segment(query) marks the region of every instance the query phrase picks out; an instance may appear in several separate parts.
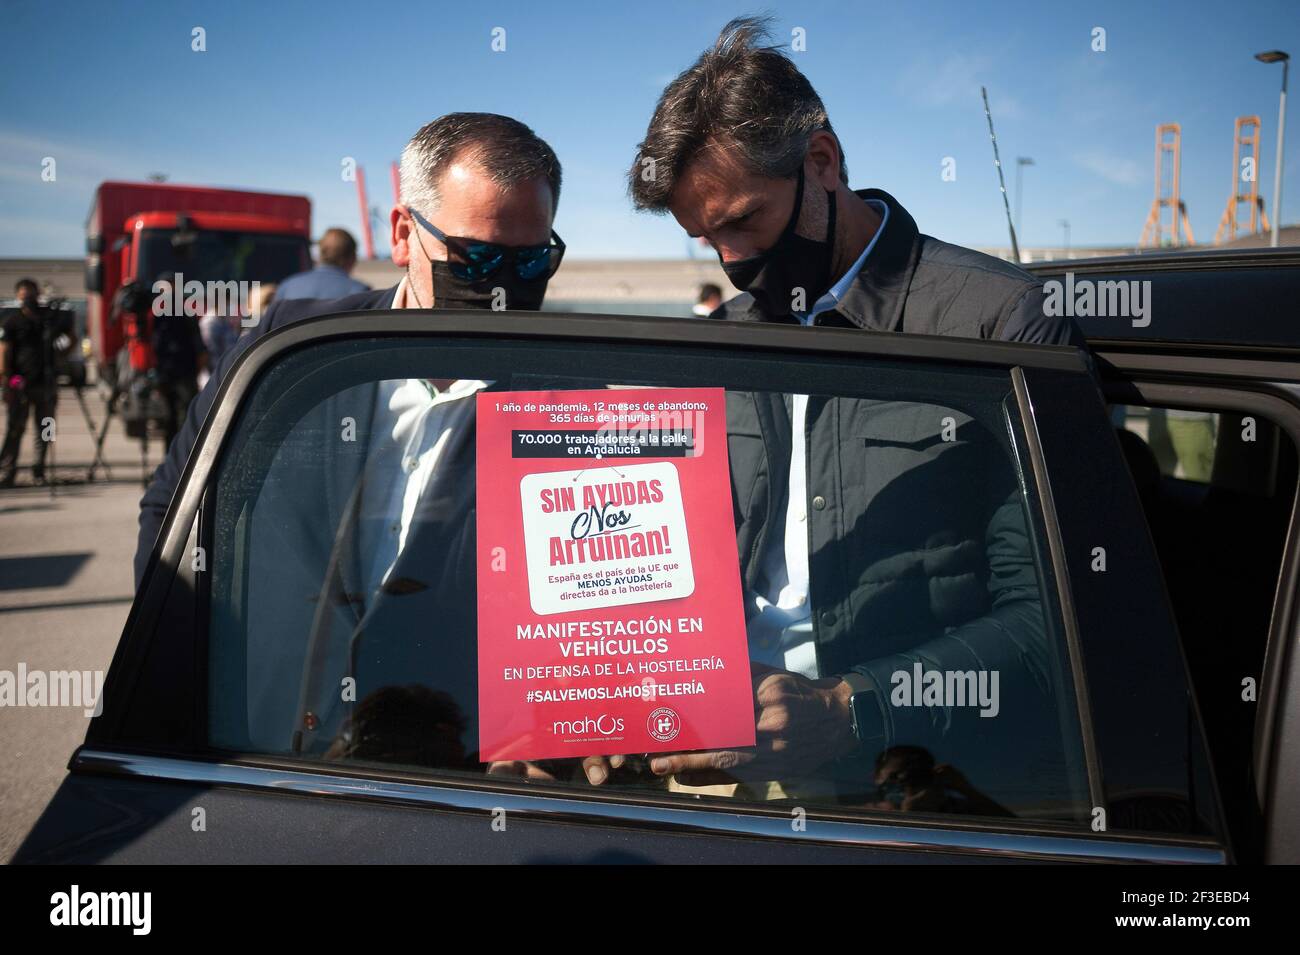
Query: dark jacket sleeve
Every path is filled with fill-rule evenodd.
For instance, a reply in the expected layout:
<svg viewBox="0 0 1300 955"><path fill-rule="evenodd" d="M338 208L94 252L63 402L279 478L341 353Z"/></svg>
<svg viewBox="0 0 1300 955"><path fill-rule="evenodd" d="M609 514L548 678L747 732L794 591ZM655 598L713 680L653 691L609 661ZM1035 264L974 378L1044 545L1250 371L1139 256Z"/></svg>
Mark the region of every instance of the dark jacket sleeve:
<svg viewBox="0 0 1300 955"><path fill-rule="evenodd" d="M956 733L964 736L981 720L975 708L937 705L912 706L890 705L895 672L911 674L918 661L924 671L998 671L1002 709L1012 712L1050 714L1053 689L1053 656L1025 514L1017 480L992 493L984 543L989 605L987 612L916 646L852 667L874 686L886 729L887 745L935 740ZM1084 347L1084 338L1071 318L1046 314L1042 285L1034 284L1015 289L997 316L993 336L1005 341Z"/></svg>
<svg viewBox="0 0 1300 955"><path fill-rule="evenodd" d="M1004 341L1043 344L1085 346L1084 337L1075 322L1069 317L1048 315L1045 306L1045 295L1041 284L1034 284L1013 295L996 326L996 337Z"/></svg>
<svg viewBox="0 0 1300 955"><path fill-rule="evenodd" d="M167 512L199 433L227 372L245 351L263 336L277 328L309 317L365 309L391 308L397 286L340 299L330 300L295 299L274 301L254 327L240 338L210 370L210 377L203 390L189 407L185 421L152 478L150 485L140 502L139 532L134 564L135 585L138 589Z"/></svg>
<svg viewBox="0 0 1300 955"><path fill-rule="evenodd" d="M940 706L909 707L889 705L893 674L900 671L910 674L918 660L925 671L999 671L1001 708L1012 712L1045 711L1052 692L1051 651L1034 561L1019 492L1014 490L994 511L986 536L989 576L987 585L991 604L989 612L919 646L853 667L873 684L885 721L887 744L920 741L946 735L956 725L981 719L973 709Z"/></svg>

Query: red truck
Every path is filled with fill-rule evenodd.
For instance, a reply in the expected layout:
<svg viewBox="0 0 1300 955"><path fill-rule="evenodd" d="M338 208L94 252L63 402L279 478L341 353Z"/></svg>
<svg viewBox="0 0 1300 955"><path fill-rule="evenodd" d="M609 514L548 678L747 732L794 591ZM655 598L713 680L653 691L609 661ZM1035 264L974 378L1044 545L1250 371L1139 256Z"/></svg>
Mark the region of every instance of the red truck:
<svg viewBox="0 0 1300 955"><path fill-rule="evenodd" d="M107 182L99 185L87 221L87 322L100 372L111 378L115 373L116 358L124 343L124 332L111 321L113 297L124 284L135 281L148 287L163 272L183 272L186 281L275 282L310 267L310 200L304 196L156 183Z"/></svg>

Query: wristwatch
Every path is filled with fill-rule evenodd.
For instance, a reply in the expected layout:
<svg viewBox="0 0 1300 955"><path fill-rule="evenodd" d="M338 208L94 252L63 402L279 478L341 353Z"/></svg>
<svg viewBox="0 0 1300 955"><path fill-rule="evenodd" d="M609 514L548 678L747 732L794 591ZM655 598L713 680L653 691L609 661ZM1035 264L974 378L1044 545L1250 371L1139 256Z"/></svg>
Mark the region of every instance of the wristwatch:
<svg viewBox="0 0 1300 955"><path fill-rule="evenodd" d="M849 706L852 732L861 745L878 749L884 745L886 737L884 716L880 703L880 698L873 683L863 675L851 672L842 677L853 691L849 701Z"/></svg>

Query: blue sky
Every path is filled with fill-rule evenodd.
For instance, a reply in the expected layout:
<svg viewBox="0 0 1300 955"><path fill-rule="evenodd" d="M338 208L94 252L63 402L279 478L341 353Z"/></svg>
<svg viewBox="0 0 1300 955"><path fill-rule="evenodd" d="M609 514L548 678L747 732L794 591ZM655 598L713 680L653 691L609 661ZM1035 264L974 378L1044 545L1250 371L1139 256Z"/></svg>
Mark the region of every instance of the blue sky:
<svg viewBox="0 0 1300 955"><path fill-rule="evenodd" d="M372 205L391 203L388 166L417 127L445 111L480 110L507 113L528 123L557 149L566 181L556 226L576 258L681 257L688 246L674 220L632 213L622 179L663 85L708 45L727 18L765 11L777 17L775 40L787 43L795 26L805 30L807 50L793 55L820 93L844 144L853 187L876 186L895 194L929 234L967 245L1006 245L1007 235L979 92L987 84L1008 177L1017 154L1036 160L1024 175L1023 243L1059 245L1068 218L1073 245L1136 243L1152 200L1154 126L1161 121L1183 124L1182 191L1198 241L1211 241L1230 190L1232 120L1256 112L1262 117L1260 186L1271 209L1280 67L1256 63L1253 53L1279 47L1300 58L1300 6L1295 1L1039 2L772 3L492 3L174 2L31 3L0 0L9 52L0 85L0 256L77 256L93 188L105 178L139 179L163 171L171 181L307 193L314 202L313 232L338 224L360 233L355 186L340 179L342 157L352 156L366 169ZM1300 222L1300 116L1292 107L1283 203L1286 223ZM40 180L45 156L58 160L56 182ZM190 50L194 26L206 30L206 53ZM492 52L492 29L505 27L506 52ZM1106 52L1091 51L1091 31L1106 29ZM956 159L956 181L940 178L944 157Z"/></svg>

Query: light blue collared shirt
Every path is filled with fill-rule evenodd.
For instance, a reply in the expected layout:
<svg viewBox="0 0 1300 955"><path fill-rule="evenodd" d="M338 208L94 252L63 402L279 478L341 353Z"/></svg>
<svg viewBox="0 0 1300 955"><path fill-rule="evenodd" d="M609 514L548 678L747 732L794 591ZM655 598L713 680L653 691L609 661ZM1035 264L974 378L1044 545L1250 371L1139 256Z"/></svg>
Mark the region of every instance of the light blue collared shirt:
<svg viewBox="0 0 1300 955"><path fill-rule="evenodd" d="M888 205L880 200L869 199L865 200L881 214L881 222L875 233L859 257L847 272L824 294L819 298L810 311L806 313L794 313L794 317L806 326L811 325L817 314L836 308L847 293L887 225L889 213Z"/></svg>
<svg viewBox="0 0 1300 955"><path fill-rule="evenodd" d="M345 297L369 290L369 286L353 278L341 269L334 266L321 264L309 271L287 277L277 287L274 298L278 300L295 299L314 299L331 300Z"/></svg>

